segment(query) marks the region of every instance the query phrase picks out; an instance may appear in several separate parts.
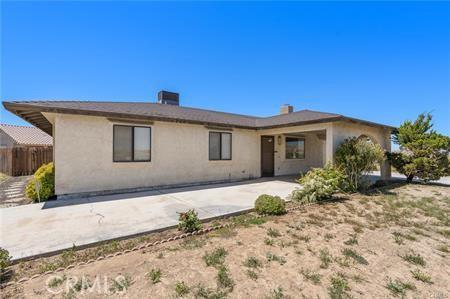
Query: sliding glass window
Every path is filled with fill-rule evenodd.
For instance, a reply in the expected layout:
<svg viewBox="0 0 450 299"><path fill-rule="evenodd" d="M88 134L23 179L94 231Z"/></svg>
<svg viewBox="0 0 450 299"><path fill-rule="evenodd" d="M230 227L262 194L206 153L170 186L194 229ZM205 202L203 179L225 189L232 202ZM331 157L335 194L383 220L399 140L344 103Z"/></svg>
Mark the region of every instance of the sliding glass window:
<svg viewBox="0 0 450 299"><path fill-rule="evenodd" d="M232 133L214 132L209 132L209 160L232 160Z"/></svg>
<svg viewBox="0 0 450 299"><path fill-rule="evenodd" d="M118 125L113 125L113 162L147 162L151 161L151 128L149 127L130 126Z"/></svg>

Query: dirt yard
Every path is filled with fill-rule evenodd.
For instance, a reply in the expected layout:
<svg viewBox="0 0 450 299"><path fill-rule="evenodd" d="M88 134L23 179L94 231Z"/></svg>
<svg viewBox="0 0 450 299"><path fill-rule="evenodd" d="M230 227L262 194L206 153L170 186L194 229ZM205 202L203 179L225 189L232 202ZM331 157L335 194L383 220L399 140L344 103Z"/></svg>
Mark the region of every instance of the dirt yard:
<svg viewBox="0 0 450 299"><path fill-rule="evenodd" d="M223 229L204 235L172 242L75 268L59 275L48 275L14 287L8 287L2 290L4 296L10 298L172 298L176 297L199 298L385 298L393 297L420 298L448 298L450 291L450 187L411 185L392 187L367 195L357 194L331 202L303 207L284 216L257 219L252 214L221 221L232 221L238 224L232 229ZM49 265L64 255L15 265L16 279L50 269ZM72 258L81 255L72 253Z"/></svg>

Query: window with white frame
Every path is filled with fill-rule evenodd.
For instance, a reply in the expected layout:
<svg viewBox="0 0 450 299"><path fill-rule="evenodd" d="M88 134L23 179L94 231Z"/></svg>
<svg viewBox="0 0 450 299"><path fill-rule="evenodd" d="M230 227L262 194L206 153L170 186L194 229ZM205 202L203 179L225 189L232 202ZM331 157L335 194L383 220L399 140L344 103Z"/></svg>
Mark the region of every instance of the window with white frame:
<svg viewBox="0 0 450 299"><path fill-rule="evenodd" d="M286 159L304 159L305 157L305 139L303 138L290 137L286 137L285 144L286 144L285 151L285 155Z"/></svg>

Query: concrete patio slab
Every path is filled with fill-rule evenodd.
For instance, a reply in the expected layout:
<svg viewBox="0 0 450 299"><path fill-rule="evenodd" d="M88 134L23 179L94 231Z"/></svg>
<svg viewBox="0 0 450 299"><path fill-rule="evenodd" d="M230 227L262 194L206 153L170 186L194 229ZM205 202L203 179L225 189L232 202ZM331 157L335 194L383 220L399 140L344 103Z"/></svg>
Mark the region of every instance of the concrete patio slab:
<svg viewBox="0 0 450 299"><path fill-rule="evenodd" d="M257 196L264 193L286 197L299 185L290 178L281 178L259 179L235 183L221 184L143 192L69 199L1 209L0 214L1 231L0 246L7 249L14 259L24 258L70 248L74 245L79 246L143 233L177 225L178 221L178 213L194 208L198 212L201 220L225 215L251 209Z"/></svg>

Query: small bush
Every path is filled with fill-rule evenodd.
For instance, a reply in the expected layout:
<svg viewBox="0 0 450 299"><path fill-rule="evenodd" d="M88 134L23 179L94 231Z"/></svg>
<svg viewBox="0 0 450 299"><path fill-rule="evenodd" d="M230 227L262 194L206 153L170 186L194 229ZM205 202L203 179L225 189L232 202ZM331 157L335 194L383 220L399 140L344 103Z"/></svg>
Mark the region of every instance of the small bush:
<svg viewBox="0 0 450 299"><path fill-rule="evenodd" d="M0 247L0 272L3 272L10 264L11 260L11 256L10 256L8 251L7 250Z"/></svg>
<svg viewBox="0 0 450 299"><path fill-rule="evenodd" d="M147 273L147 277L148 277L152 284L155 284L161 281L161 279L162 273L160 269L152 269L151 271Z"/></svg>
<svg viewBox="0 0 450 299"><path fill-rule="evenodd" d="M430 284L432 284L432 281L431 276L430 276L423 272L418 269L411 271L412 276L417 280Z"/></svg>
<svg viewBox="0 0 450 299"><path fill-rule="evenodd" d="M351 234L349 239L344 242L345 245L353 245L358 244L357 235L358 234Z"/></svg>
<svg viewBox="0 0 450 299"><path fill-rule="evenodd" d="M284 265L286 263L286 259L284 257L276 255L272 253L268 252L266 255L267 259L269 262L273 261L277 261L280 265Z"/></svg>
<svg viewBox="0 0 450 299"><path fill-rule="evenodd" d="M190 292L190 289L184 281L180 281L182 282L177 282L175 286L175 290L177 297L182 297L186 295Z"/></svg>
<svg viewBox="0 0 450 299"><path fill-rule="evenodd" d="M281 234L277 229L269 228L267 232L267 235L273 238L280 237L281 235Z"/></svg>
<svg viewBox="0 0 450 299"><path fill-rule="evenodd" d="M412 264L417 265L424 267L426 264L426 263L422 256L413 252L411 252L400 257L404 260Z"/></svg>
<svg viewBox="0 0 450 299"><path fill-rule="evenodd" d="M180 230L188 233L197 231L201 229L202 225L200 220L198 217L198 213L194 211L196 210L191 209L186 212L182 213L179 213L179 220L178 229Z"/></svg>
<svg viewBox="0 0 450 299"><path fill-rule="evenodd" d="M386 288L390 291L392 295L396 297L400 296L401 297L405 297L406 293L406 290L415 290L416 288L413 284L406 282L404 282L398 279L394 281L390 279L389 278L388 284L387 282Z"/></svg>
<svg viewBox="0 0 450 299"><path fill-rule="evenodd" d="M203 257L204 260L207 266L216 266L224 264L225 258L228 253L223 247L219 247L212 252L210 253L207 252Z"/></svg>
<svg viewBox="0 0 450 299"><path fill-rule="evenodd" d="M258 279L258 275L255 271L248 269L246 272L247 276L251 279L256 281Z"/></svg>
<svg viewBox="0 0 450 299"><path fill-rule="evenodd" d="M342 252L344 256L351 258L355 261L360 264L367 265L368 263L366 259L355 251L355 250L347 248L345 248Z"/></svg>
<svg viewBox="0 0 450 299"><path fill-rule="evenodd" d="M230 276L228 270L224 265L220 265L220 266L218 269L217 280L217 284L219 288L222 288L227 289L231 292L233 289L235 284L233 280Z"/></svg>
<svg viewBox="0 0 450 299"><path fill-rule="evenodd" d="M338 274L333 276L331 279L331 285L328 289L328 292L331 299L336 299L351 298L351 296L346 292L351 290L346 279L343 275L338 273Z"/></svg>
<svg viewBox="0 0 450 299"><path fill-rule="evenodd" d="M316 285L320 284L321 276L320 274L312 272L313 271L307 270L303 270L302 268L301 273L304 277L304 278L313 282L313 284L317 284Z"/></svg>
<svg viewBox="0 0 450 299"><path fill-rule="evenodd" d="M45 201L55 194L54 179L54 166L52 162L47 164L42 165L35 173L33 178L29 181L26 187L25 192L27 197L37 203L40 197L40 201ZM36 182L40 182L41 188L40 187L39 197L35 186Z"/></svg>
<svg viewBox="0 0 450 299"><path fill-rule="evenodd" d="M66 278L65 276L61 277L57 276L58 277L55 277L49 281L47 285L51 288L55 288L59 286L64 282Z"/></svg>
<svg viewBox="0 0 450 299"><path fill-rule="evenodd" d="M133 283L132 278L128 275L124 275L126 276L120 276L115 279L112 280L112 286L111 284L110 290L112 293L123 292L127 290Z"/></svg>
<svg viewBox="0 0 450 299"><path fill-rule="evenodd" d="M262 262L255 257L251 256L244 261L244 266L251 268L255 268L262 267Z"/></svg>
<svg viewBox="0 0 450 299"><path fill-rule="evenodd" d="M285 298L283 291L284 290L280 287L276 288L278 289L273 289L270 293L270 295L265 298L269 299L280 299Z"/></svg>
<svg viewBox="0 0 450 299"><path fill-rule="evenodd" d="M324 269L328 268L329 264L333 263L332 262L332 257L328 250L326 249L321 249L319 252L319 256L321 263L320 268Z"/></svg>
<svg viewBox="0 0 450 299"><path fill-rule="evenodd" d="M264 242L266 245L273 246L274 244L274 240L269 238L265 238L264 241Z"/></svg>
<svg viewBox="0 0 450 299"><path fill-rule="evenodd" d="M258 214L275 215L281 215L286 213L285 202L284 200L277 196L273 196L265 194L259 196L255 202L255 210Z"/></svg>
<svg viewBox="0 0 450 299"><path fill-rule="evenodd" d="M301 184L302 188L294 191L293 194L293 199L303 204L310 203L330 198L336 192L340 191L340 186L343 182L344 176L338 169L328 165L323 168L314 168L307 172L308 173L297 181Z"/></svg>

